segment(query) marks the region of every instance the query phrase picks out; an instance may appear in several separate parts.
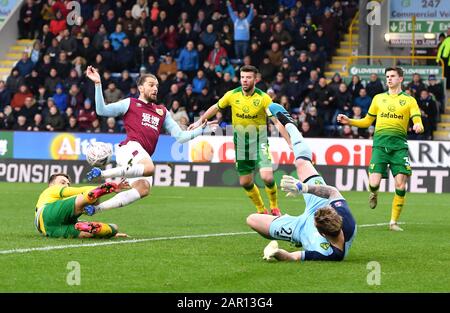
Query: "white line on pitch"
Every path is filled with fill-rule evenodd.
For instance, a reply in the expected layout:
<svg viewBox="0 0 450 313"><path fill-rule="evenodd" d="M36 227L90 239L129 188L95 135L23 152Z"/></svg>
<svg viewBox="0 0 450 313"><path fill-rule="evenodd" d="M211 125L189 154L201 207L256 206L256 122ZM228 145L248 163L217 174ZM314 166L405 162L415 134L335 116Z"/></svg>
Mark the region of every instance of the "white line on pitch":
<svg viewBox="0 0 450 313"><path fill-rule="evenodd" d="M151 241L173 240L180 239L205 238L212 237L231 236L253 234L257 233L252 231L250 232L245 232L223 233L212 234L194 235L190 235L167 237L146 238L116 241L100 242L96 243L80 244L66 245L50 246L42 247L28 248L5 250L0 250L0 254L5 254L26 253L36 251L45 251L66 249L75 248L88 247L103 246L119 244L137 243Z"/></svg>
<svg viewBox="0 0 450 313"><path fill-rule="evenodd" d="M222 233L211 234L189 235L166 237L147 238L116 241L99 242L95 243L80 244L64 245L50 246L30 248L22 248L7 250L0 250L0 255L13 254L25 253L37 251L46 251L67 249L87 247L104 246L120 244L125 244L145 242L152 241L173 240L182 239L205 238L213 237L234 236L242 235L257 234L255 231L251 231L249 232L244 232ZM385 226L390 223L378 223L376 224L366 224L358 225L358 228L370 227ZM398 223L401 224L406 224L404 223Z"/></svg>

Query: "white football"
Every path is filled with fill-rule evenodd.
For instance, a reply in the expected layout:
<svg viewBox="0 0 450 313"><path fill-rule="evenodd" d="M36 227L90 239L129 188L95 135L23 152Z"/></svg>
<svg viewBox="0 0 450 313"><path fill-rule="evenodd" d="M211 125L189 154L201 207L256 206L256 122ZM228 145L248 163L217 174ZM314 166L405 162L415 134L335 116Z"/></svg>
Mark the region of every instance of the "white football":
<svg viewBox="0 0 450 313"><path fill-rule="evenodd" d="M112 148L111 144L102 142L94 142L89 145L86 151L86 159L88 163L92 166L97 167L103 167L111 161L112 153Z"/></svg>

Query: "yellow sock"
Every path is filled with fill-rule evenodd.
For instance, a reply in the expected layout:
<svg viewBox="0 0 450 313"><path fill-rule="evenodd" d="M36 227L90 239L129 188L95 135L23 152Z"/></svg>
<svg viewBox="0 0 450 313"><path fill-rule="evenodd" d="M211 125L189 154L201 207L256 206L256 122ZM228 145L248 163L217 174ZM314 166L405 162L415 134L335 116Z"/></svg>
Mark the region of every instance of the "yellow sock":
<svg viewBox="0 0 450 313"><path fill-rule="evenodd" d="M95 237L105 238L109 238L115 235L117 232L115 229L108 224L102 223L96 223L101 225L101 227L97 228L95 234L94 232Z"/></svg>
<svg viewBox="0 0 450 313"><path fill-rule="evenodd" d="M277 186L276 182L272 182L274 183L270 186L271 185L266 185L265 188L265 190L268 196L271 210L272 209L274 208L278 208L277 197Z"/></svg>
<svg viewBox="0 0 450 313"><path fill-rule="evenodd" d="M263 213L266 209L265 207L258 188L254 183L253 186L248 189L246 188L244 188L248 197L249 197L254 204L256 208L258 213Z"/></svg>
<svg viewBox="0 0 450 313"><path fill-rule="evenodd" d="M398 221L405 202L405 197L406 191L404 190L400 190L396 189L396 190L392 204L391 217L391 222L396 222Z"/></svg>
<svg viewBox="0 0 450 313"><path fill-rule="evenodd" d="M89 197L89 192L93 190L94 189L96 188L92 188L91 190L83 192L83 196L87 203L92 204L96 202L97 200L97 198L91 197Z"/></svg>

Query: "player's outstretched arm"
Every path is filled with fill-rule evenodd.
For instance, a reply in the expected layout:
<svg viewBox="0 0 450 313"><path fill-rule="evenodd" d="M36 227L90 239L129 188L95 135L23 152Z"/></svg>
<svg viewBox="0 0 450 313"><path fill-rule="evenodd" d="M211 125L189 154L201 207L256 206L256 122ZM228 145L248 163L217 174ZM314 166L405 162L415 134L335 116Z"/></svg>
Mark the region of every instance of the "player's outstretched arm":
<svg viewBox="0 0 450 313"><path fill-rule="evenodd" d="M331 200L336 199L343 199L343 197L340 193L336 188L332 186L322 185L309 185L301 182L295 178L291 176L287 175L283 175L283 177L280 184L283 191L287 192L287 196L295 196L300 194L305 193L313 194L319 197Z"/></svg>
<svg viewBox="0 0 450 313"><path fill-rule="evenodd" d="M167 113L163 126L170 134L173 137L180 143L184 143L198 136L202 135L207 132L211 132L215 126L214 123L208 124L206 118L200 126L192 130L183 131L171 116L170 113Z"/></svg>
<svg viewBox="0 0 450 313"><path fill-rule="evenodd" d="M102 87L101 84L101 80L100 75L96 69L89 65L86 71L86 74L89 79L94 82L95 86L95 100L96 114L102 116L115 117L126 113L129 107L130 101L129 99L124 99L117 102L106 105L104 100Z"/></svg>
<svg viewBox="0 0 450 313"><path fill-rule="evenodd" d="M197 120L197 121L190 125L189 124L188 130L198 129L197 128L205 124L205 122L211 118L216 116L216 115L219 110L218 104L217 103L213 105Z"/></svg>
<svg viewBox="0 0 450 313"><path fill-rule="evenodd" d="M337 119L338 122L344 125L348 125L355 126L359 128L367 128L372 125L373 121L375 120L375 117L369 114L368 114L362 119L351 119L345 115L341 114L338 114Z"/></svg>

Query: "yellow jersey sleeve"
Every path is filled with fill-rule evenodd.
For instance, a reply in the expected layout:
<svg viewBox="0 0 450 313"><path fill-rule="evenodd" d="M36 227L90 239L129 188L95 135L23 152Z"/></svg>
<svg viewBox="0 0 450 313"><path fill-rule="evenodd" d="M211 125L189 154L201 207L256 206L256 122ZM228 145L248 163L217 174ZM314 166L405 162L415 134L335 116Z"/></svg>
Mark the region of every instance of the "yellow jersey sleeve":
<svg viewBox="0 0 450 313"><path fill-rule="evenodd" d="M91 190L96 188L96 186L85 186L81 187L63 187L60 191L60 196L61 198L65 198L80 194Z"/></svg>
<svg viewBox="0 0 450 313"><path fill-rule="evenodd" d="M271 113L269 108L270 104L272 104L273 101L267 93L263 93L262 98L262 104L265 111L268 117L272 117L272 113Z"/></svg>
<svg viewBox="0 0 450 313"><path fill-rule="evenodd" d="M377 94L373 99L370 106L368 110L368 115L375 117L377 116L378 112L378 100L379 98Z"/></svg>
<svg viewBox="0 0 450 313"><path fill-rule="evenodd" d="M230 100L232 93L231 91L227 91L229 92L225 93L223 97L219 99L218 104L219 109L224 109L232 104Z"/></svg>
<svg viewBox="0 0 450 313"><path fill-rule="evenodd" d="M419 107L415 98L411 97L410 104L410 118L412 119L414 117L419 116L420 118L421 114Z"/></svg>

